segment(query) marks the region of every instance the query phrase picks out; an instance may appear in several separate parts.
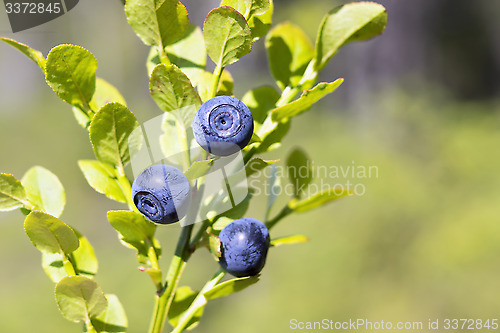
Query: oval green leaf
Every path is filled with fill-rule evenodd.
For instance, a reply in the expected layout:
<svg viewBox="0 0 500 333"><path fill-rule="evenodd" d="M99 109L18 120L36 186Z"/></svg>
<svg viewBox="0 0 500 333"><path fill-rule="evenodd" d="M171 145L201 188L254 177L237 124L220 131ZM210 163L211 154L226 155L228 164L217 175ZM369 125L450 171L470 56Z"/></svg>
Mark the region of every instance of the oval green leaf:
<svg viewBox="0 0 500 333"><path fill-rule="evenodd" d="M188 14L185 6L177 0L127 0L125 7L125 11L129 23L136 33L146 45L151 45L164 47L175 42L183 37L189 23Z"/></svg>
<svg viewBox="0 0 500 333"><path fill-rule="evenodd" d="M124 106L118 103L109 103L100 109L93 118L90 127L90 138L94 152L98 160L121 168L130 161L130 156L137 152L142 141L137 138L129 136L139 125L133 113Z"/></svg>
<svg viewBox="0 0 500 333"><path fill-rule="evenodd" d="M309 62L314 58L314 48L312 43L300 27L287 22L275 26L269 33L266 38L266 47L268 55L269 65L272 73L279 87L283 90L287 87L296 87L302 78Z"/></svg>
<svg viewBox="0 0 500 333"><path fill-rule="evenodd" d="M193 105L197 108L201 105L201 100L198 94L191 84L187 76L175 65L170 65L166 66L161 64L154 68L150 78L149 85L151 96L162 110L166 112L181 109L181 108Z"/></svg>
<svg viewBox="0 0 500 333"><path fill-rule="evenodd" d="M233 63L251 51L252 43L252 36L251 31L245 19L241 14L231 7L224 6L212 10L208 15L204 23L203 32L208 55L219 67L223 67Z"/></svg>
<svg viewBox="0 0 500 333"><path fill-rule="evenodd" d="M66 44L54 47L48 54L45 65L45 77L47 83L62 100L72 105L81 105L88 108L95 90L96 81L95 74L97 67L97 62L94 56L87 50L79 46Z"/></svg>
<svg viewBox="0 0 500 333"><path fill-rule="evenodd" d="M86 237L80 234L77 230L73 230L78 238L79 242L79 247L74 251L70 254L71 260L74 266L76 274L84 276L91 278L97 274L98 268L98 262L96 257L92 246Z"/></svg>
<svg viewBox="0 0 500 333"><path fill-rule="evenodd" d="M111 199L120 202L127 203L127 199L121 187L117 177L118 177L116 169L108 164L95 160L81 160L77 162L88 183L93 189Z"/></svg>
<svg viewBox="0 0 500 333"><path fill-rule="evenodd" d="M79 246L79 240L73 229L58 219L48 214L38 211L32 211L25 220L24 227L26 233L35 247L42 252L66 254L67 255L76 250Z"/></svg>
<svg viewBox="0 0 500 333"><path fill-rule="evenodd" d="M104 333L127 332L128 322L125 311L117 296L113 294L106 294L105 296L108 302L108 305L105 311L100 315L96 317L91 320L92 324L96 330L100 333Z"/></svg>
<svg viewBox="0 0 500 333"><path fill-rule="evenodd" d="M202 30L197 26L193 25L189 25L185 35L178 41L166 47L165 51L170 61L182 70L190 80L193 86L197 86L199 82L200 77L205 69L207 55Z"/></svg>
<svg viewBox="0 0 500 333"><path fill-rule="evenodd" d="M156 225L146 220L141 214L131 211L108 211L107 216L108 220L113 228L118 232L121 241L126 244L137 250L139 255L146 257L150 248L156 247L156 241L154 240L154 236L156 229Z"/></svg>
<svg viewBox="0 0 500 333"><path fill-rule="evenodd" d="M21 182L14 177L13 175L9 174L0 173L0 211L8 211L23 207L27 203L27 199L26 192Z"/></svg>
<svg viewBox="0 0 500 333"><path fill-rule="evenodd" d="M28 200L33 204L34 208L59 218L63 211L66 201L65 191L57 176L48 170L40 166L35 166L28 170L21 181L26 191Z"/></svg>
<svg viewBox="0 0 500 333"><path fill-rule="evenodd" d="M382 5L371 2L355 2L338 7L327 14L323 20L320 26L316 42L316 56L315 67L316 71L321 70L336 53L340 47L352 41L360 41L369 39L380 34L384 31L387 21L387 13L385 9Z"/></svg>
<svg viewBox="0 0 500 333"><path fill-rule="evenodd" d="M91 318L96 318L102 314L106 309L108 305L108 302L99 285L93 280L83 276L69 276L60 280L57 284L55 290L55 296L60 311L65 318L71 321L78 322L89 322Z"/></svg>

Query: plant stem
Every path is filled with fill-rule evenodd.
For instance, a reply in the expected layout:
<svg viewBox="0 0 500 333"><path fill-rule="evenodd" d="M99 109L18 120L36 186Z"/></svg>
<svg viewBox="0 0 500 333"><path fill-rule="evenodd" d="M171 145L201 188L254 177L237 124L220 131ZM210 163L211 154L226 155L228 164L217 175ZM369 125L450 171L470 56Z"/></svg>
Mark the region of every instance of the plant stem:
<svg viewBox="0 0 500 333"><path fill-rule="evenodd" d="M220 81L221 76L224 69L224 67L218 64L214 70L212 80L212 85L209 94L209 98L212 98L216 96L218 88Z"/></svg>
<svg viewBox="0 0 500 333"><path fill-rule="evenodd" d="M206 292L216 286L219 281L223 278L225 274L224 270L220 269L204 286L200 291L197 296L193 301L190 306L184 313L179 320L177 325L172 331L172 333L178 333L182 332L198 310L207 304L207 301L204 295Z"/></svg>
<svg viewBox="0 0 500 333"><path fill-rule="evenodd" d="M165 325L169 310L182 274L188 260L191 255L190 241L193 228L197 217L199 204L198 201L198 193L202 191L203 185L197 184L193 187L192 200L192 206L187 215L185 220L185 224L182 228L177 245L174 256L172 259L167 275L164 292L156 294L155 308L149 332L152 333L161 333Z"/></svg>
<svg viewBox="0 0 500 333"><path fill-rule="evenodd" d="M165 52L164 46L160 43L162 45L158 46L158 50L161 63L165 65L170 65L171 63Z"/></svg>
<svg viewBox="0 0 500 333"><path fill-rule="evenodd" d="M167 317L170 306L175 295L176 290L187 261L190 255L189 246L189 242L193 225L192 223L183 227L178 241L176 250L167 274L166 287L163 293L157 294L152 322L149 332L152 333L162 333Z"/></svg>
<svg viewBox="0 0 500 333"><path fill-rule="evenodd" d="M282 209L275 217L266 223L266 226L270 229L273 227L281 220L285 217L292 213L293 211L294 210L290 209L288 205L287 205L282 208Z"/></svg>

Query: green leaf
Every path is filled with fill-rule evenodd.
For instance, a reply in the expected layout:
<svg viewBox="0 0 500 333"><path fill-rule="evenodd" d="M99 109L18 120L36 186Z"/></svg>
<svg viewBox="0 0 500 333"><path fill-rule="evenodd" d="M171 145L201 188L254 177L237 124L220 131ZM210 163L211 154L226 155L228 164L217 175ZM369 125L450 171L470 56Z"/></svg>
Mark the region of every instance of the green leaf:
<svg viewBox="0 0 500 333"><path fill-rule="evenodd" d="M137 137L130 135L139 125L133 113L124 106L118 103L108 103L97 112L92 120L90 127L90 139L92 143L94 152L98 160L121 168L130 161L130 156L137 152L142 141Z"/></svg>
<svg viewBox="0 0 500 333"><path fill-rule="evenodd" d="M249 91L243 96L242 100L247 106L251 111L253 118L255 122L259 127L256 126L256 132L264 122L270 110L275 109L276 103L280 99L280 94L273 88L269 86L263 86Z"/></svg>
<svg viewBox="0 0 500 333"><path fill-rule="evenodd" d="M27 203L27 199L26 192L21 182L12 175L8 174L0 173L0 211L8 211L23 207Z"/></svg>
<svg viewBox="0 0 500 333"><path fill-rule="evenodd" d="M385 9L382 5L371 2L355 2L338 7L327 14L323 20L320 26L316 42L316 53L315 68L317 71L321 70L336 53L340 47L352 41L360 41L369 39L380 34L384 31L387 21L387 13Z"/></svg>
<svg viewBox="0 0 500 333"><path fill-rule="evenodd" d="M186 75L175 65L170 65L166 66L160 63L153 71L149 83L150 92L153 99L163 111L167 112L193 105L197 108L202 104L199 96Z"/></svg>
<svg viewBox="0 0 500 333"><path fill-rule="evenodd" d="M117 89L117 88L112 85L103 79L98 77L96 80L96 87L95 92L91 101L90 105L93 110L98 110L104 106L104 105L109 103L116 102L126 106L126 102L124 98Z"/></svg>
<svg viewBox="0 0 500 333"><path fill-rule="evenodd" d="M197 26L190 24L183 38L176 42L166 47L165 51L167 56L171 62L173 64L180 68L186 75L194 86L198 85L201 76L205 69L207 55L202 30Z"/></svg>
<svg viewBox="0 0 500 333"><path fill-rule="evenodd" d="M312 209L318 207L322 206L332 201L336 200L345 196L351 195L352 192L340 187L323 191L306 199L299 200L295 199L291 200L288 207L296 212L304 212Z"/></svg>
<svg viewBox="0 0 500 333"><path fill-rule="evenodd" d="M259 281L259 276L250 276L252 277L235 278L219 284L204 293L207 300L211 300L227 296L244 289L255 283Z"/></svg>
<svg viewBox="0 0 500 333"><path fill-rule="evenodd" d="M295 244L299 243L308 242L309 240L310 239L305 236L301 235L292 235L294 236L289 236L272 239L270 243L271 246L275 247L288 244Z"/></svg>
<svg viewBox="0 0 500 333"><path fill-rule="evenodd" d="M65 191L57 176L45 168L39 166L35 166L28 170L21 181L26 191L28 200L33 204L35 210L39 210L59 218L63 211L66 201Z"/></svg>
<svg viewBox="0 0 500 333"><path fill-rule="evenodd" d="M125 7L125 12L130 25L145 44L164 47L175 42L183 37L189 23L188 14L186 8L177 0L127 0Z"/></svg>
<svg viewBox="0 0 500 333"><path fill-rule="evenodd" d="M244 17L231 7L219 7L211 11L205 20L203 30L207 52L210 58L221 68L235 62L242 57L250 52L252 45L252 38L251 31Z"/></svg>
<svg viewBox="0 0 500 333"><path fill-rule="evenodd" d="M55 292L56 300L60 311L65 318L71 321L78 322L82 321L87 322L92 318L96 318L99 316L106 310L108 303L99 285L94 280L81 276L69 276L60 280L56 285Z"/></svg>
<svg viewBox="0 0 500 333"><path fill-rule="evenodd" d="M299 148L295 148L289 155L287 159L287 172L294 189L294 196L299 199L303 193L311 182L313 178L313 172L312 163L306 154L303 150Z"/></svg>
<svg viewBox="0 0 500 333"><path fill-rule="evenodd" d="M275 163L279 161L280 160L264 160L260 158L255 158L250 160L247 164L245 168L247 177L249 177L254 174L258 172L266 167Z"/></svg>
<svg viewBox="0 0 500 333"><path fill-rule="evenodd" d="M213 223L212 228L214 230L218 232L219 232L226 226L230 223L234 221L234 219L222 216L218 218L217 218L216 222Z"/></svg>
<svg viewBox="0 0 500 333"><path fill-rule="evenodd" d="M210 170L213 164L213 160L205 160L201 161L195 161L191 166L185 173L186 177L190 180L194 180L198 178L206 175Z"/></svg>
<svg viewBox="0 0 500 333"><path fill-rule="evenodd" d="M276 122L280 122L284 120L298 115L306 111L315 103L328 94L336 90L342 83L344 79L338 79L331 83L320 83L313 88L308 90L304 91L299 99L295 101L278 108L272 110L272 120Z"/></svg>
<svg viewBox="0 0 500 333"><path fill-rule="evenodd" d="M72 105L80 105L88 107L94 93L96 84L95 74L97 67L97 62L92 53L79 46L67 44L63 44L55 47L50 51L47 57L45 67L45 77L48 84L61 99Z"/></svg>
<svg viewBox="0 0 500 333"><path fill-rule="evenodd" d="M97 332L102 333L127 332L128 322L125 311L117 296L113 294L106 294L105 296L107 300L108 305L105 311L101 314L91 320L92 324L97 331Z"/></svg>
<svg viewBox="0 0 500 333"><path fill-rule="evenodd" d="M247 20L248 24L251 29L253 40L254 42L261 38L261 37L265 36L271 27L272 23L272 19L274 8L273 1L269 0L269 4L268 8L263 11L257 12L253 15Z"/></svg>
<svg viewBox="0 0 500 333"><path fill-rule="evenodd" d="M296 87L302 78L309 63L314 58L314 48L312 43L300 27L287 22L274 27L269 33L266 38L266 47L271 71L281 90L283 90L287 87Z"/></svg>
<svg viewBox="0 0 500 333"><path fill-rule="evenodd" d="M39 66L42 70L43 72L45 69L45 59L43 55L40 51L36 50L35 50L24 44L9 38L2 37L0 40L1 40L9 44L24 54Z"/></svg>
<svg viewBox="0 0 500 333"><path fill-rule="evenodd" d="M67 255L76 250L79 246L79 240L73 229L58 219L48 214L37 211L32 211L25 220L24 225L25 231L28 236L35 247L42 252L66 254Z"/></svg>
<svg viewBox="0 0 500 333"><path fill-rule="evenodd" d="M78 238L79 244L78 248L70 254L71 261L77 274L92 278L97 273L98 263L92 247L86 238L77 231L75 229L74 231ZM42 267L51 280L56 283L68 275L65 267L66 255L60 252L56 253L42 252Z"/></svg>
<svg viewBox="0 0 500 333"><path fill-rule="evenodd" d="M185 286L183 287L179 287L176 292L171 306L168 313L169 323L175 328L178 324L180 319L194 301L198 293L198 292L192 290L190 287ZM190 330L196 327L203 313L203 307L200 307L186 326L186 330Z"/></svg>
<svg viewBox="0 0 500 333"><path fill-rule="evenodd" d="M139 255L146 257L150 248L154 248L156 250L157 245L154 236L156 229L156 225L155 225L144 218L141 214L131 211L108 211L107 216L111 225L119 234L120 240L125 244L137 250Z"/></svg>
<svg viewBox="0 0 500 333"><path fill-rule="evenodd" d="M127 199L119 183L116 169L109 165L96 160L80 160L78 163L79 167L84 175L86 180L93 189L111 199L120 202L127 203Z"/></svg>
<svg viewBox="0 0 500 333"><path fill-rule="evenodd" d="M74 251L70 254L71 260L75 268L76 274L84 276L91 278L97 274L98 268L98 262L94 252L94 250L88 239L76 230L73 229L75 233L78 238L79 243L79 247Z"/></svg>

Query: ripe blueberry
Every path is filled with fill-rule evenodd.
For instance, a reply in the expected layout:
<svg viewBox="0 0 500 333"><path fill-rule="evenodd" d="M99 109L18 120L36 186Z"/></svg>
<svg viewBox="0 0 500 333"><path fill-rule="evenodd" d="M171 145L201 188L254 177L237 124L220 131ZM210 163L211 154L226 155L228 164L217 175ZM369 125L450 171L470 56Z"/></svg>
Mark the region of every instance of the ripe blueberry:
<svg viewBox="0 0 500 333"><path fill-rule="evenodd" d="M219 96L206 101L199 109L193 120L193 130L194 136L199 145L205 150L213 154L220 156L228 156L244 148L249 142L253 134L254 127L252 114L246 105L236 98L228 96Z"/></svg>
<svg viewBox="0 0 500 333"><path fill-rule="evenodd" d="M169 224L179 221L185 214L189 205L190 197L190 185L188 180L184 174L176 168L168 165L157 164L149 167L142 171L133 182L132 187L132 195L133 201L139 211L154 223L165 224Z"/></svg>
<svg viewBox="0 0 500 333"><path fill-rule="evenodd" d="M264 266L270 242L269 232L266 226L261 222L252 218L244 218L233 221L229 224L220 232L219 236L221 244L221 256L219 262L222 268L231 274L237 277L252 276L258 274Z"/></svg>

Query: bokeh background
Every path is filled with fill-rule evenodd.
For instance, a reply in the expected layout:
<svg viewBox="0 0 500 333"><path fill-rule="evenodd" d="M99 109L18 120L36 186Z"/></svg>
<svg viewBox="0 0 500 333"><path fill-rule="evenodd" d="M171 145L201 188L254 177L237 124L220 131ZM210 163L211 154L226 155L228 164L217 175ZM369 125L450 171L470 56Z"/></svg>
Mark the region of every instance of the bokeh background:
<svg viewBox="0 0 500 333"><path fill-rule="evenodd" d="M343 199L326 207L286 219L273 230L272 237L300 233L312 239L308 243L272 249L260 282L241 293L209 303L197 332L290 332L290 320L317 321L327 318L336 321L363 318L373 321L423 321L448 318L500 318L500 38L500 2L485 0L383 0L390 16L386 32L372 41L345 46L332 61L320 78L328 82L343 76L346 82L334 93L294 122L282 148L269 156L285 158L288 150L300 145L318 166L377 166L379 176L366 179L323 179L331 183L361 182L366 188L366 194ZM8 45L0 45L0 170L20 177L33 165L42 165L57 174L66 188L67 204L62 220L79 229L92 242L101 265L96 278L106 292L118 294L129 317L129 332L145 332L151 315L154 291L148 277L137 270L134 252L121 246L106 219L106 210L124 208L93 191L86 183L75 161L94 157L85 131L74 121L71 109L50 90L36 65ZM76 43L90 50L98 60L98 74L119 88L139 121L145 121L161 113L148 94L145 61L148 50L128 27L120 0L85 0L69 13L45 25L12 35L6 14L0 10L0 34L24 42L46 54L55 44ZM80 328L59 315L53 294L53 284L40 268L40 256L23 232L23 215L17 211L0 214L0 332L78 332ZM343 2L331 0L275 0L275 23L289 21L299 24L314 41L319 22L326 12ZM250 88L274 82L267 67L264 41L257 42L251 54L229 68L236 80L235 95L240 98ZM199 289L218 266L204 249L193 256L182 282ZM201 25L207 12L218 5L218 1L184 0L192 22ZM180 228L175 225L160 228L158 236L165 249L162 264L166 267ZM248 214L262 219L264 198L259 198Z"/></svg>

